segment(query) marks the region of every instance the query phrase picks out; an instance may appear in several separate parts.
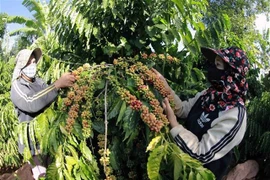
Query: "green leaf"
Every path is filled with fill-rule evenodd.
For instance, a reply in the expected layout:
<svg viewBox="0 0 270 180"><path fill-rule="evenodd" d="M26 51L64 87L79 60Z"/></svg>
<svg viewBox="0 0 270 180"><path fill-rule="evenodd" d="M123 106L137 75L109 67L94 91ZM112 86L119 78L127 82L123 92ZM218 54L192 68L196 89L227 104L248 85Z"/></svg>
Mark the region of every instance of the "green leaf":
<svg viewBox="0 0 270 180"><path fill-rule="evenodd" d="M55 165L58 170L62 168L63 166L63 156L62 153L63 155L62 151L63 153L62 148L64 146L60 145L57 150L55 160Z"/></svg>
<svg viewBox="0 0 270 180"><path fill-rule="evenodd" d="M146 152L148 151L152 151L160 141L161 140L161 136L156 136L158 137L153 138L147 147Z"/></svg>
<svg viewBox="0 0 270 180"><path fill-rule="evenodd" d="M63 134L67 136L68 134L68 133L65 128L66 127L64 127L61 125L59 125L60 130Z"/></svg>
<svg viewBox="0 0 270 180"><path fill-rule="evenodd" d="M127 81L127 86L130 87L136 87L136 84L134 79L132 78L128 78Z"/></svg>
<svg viewBox="0 0 270 180"><path fill-rule="evenodd" d="M66 164L65 164L67 168L68 172L68 174L71 174L71 171L73 167L73 165L77 163L76 159L74 157L70 156L65 156Z"/></svg>
<svg viewBox="0 0 270 180"><path fill-rule="evenodd" d="M84 157L91 162L93 161L93 158L92 153L88 147L87 146L85 141L82 141L80 145L80 149Z"/></svg>
<svg viewBox="0 0 270 180"><path fill-rule="evenodd" d="M40 134L46 134L49 127L49 123L46 115L46 112L45 112L41 114L36 118L36 119L38 126L37 128ZM41 140L43 139L42 137Z"/></svg>
<svg viewBox="0 0 270 180"><path fill-rule="evenodd" d="M205 77L202 71L197 68L193 68L194 72L195 72L196 76L198 79L198 81L200 81L204 79L205 79Z"/></svg>
<svg viewBox="0 0 270 180"><path fill-rule="evenodd" d="M117 104L116 102L116 106L115 104L113 108L109 113L108 116L108 120L113 118L116 117L117 113L118 114L120 109L123 102L121 99L118 99Z"/></svg>
<svg viewBox="0 0 270 180"><path fill-rule="evenodd" d="M183 163L182 161L177 154L173 152L171 155L171 159L173 160L174 168L174 179L178 180L180 177L183 177L182 170L183 170L183 166L182 162Z"/></svg>
<svg viewBox="0 0 270 180"><path fill-rule="evenodd" d="M100 81L99 82L96 87L98 89L104 89L105 85L105 79L103 79Z"/></svg>
<svg viewBox="0 0 270 180"><path fill-rule="evenodd" d="M76 136L80 139L83 139L82 130L82 125L77 121L76 120L73 126L73 131Z"/></svg>
<svg viewBox="0 0 270 180"><path fill-rule="evenodd" d="M196 178L194 172L191 170L190 174L189 172L188 180L196 180Z"/></svg>
<svg viewBox="0 0 270 180"><path fill-rule="evenodd" d="M175 78L178 79L180 78L181 68L180 66L176 68L175 74Z"/></svg>
<svg viewBox="0 0 270 180"><path fill-rule="evenodd" d="M110 148L111 152L110 157L110 163L113 169L115 170L119 170L121 165L119 159L120 158L117 152L121 152L120 146L122 142L121 143L118 137L114 137L111 144L112 144L112 147ZM120 155L121 157L121 154Z"/></svg>
<svg viewBox="0 0 270 180"><path fill-rule="evenodd" d="M105 126L103 121L94 121L93 123L92 121L92 126L94 130L95 130L99 133L104 134L105 130Z"/></svg>
<svg viewBox="0 0 270 180"><path fill-rule="evenodd" d="M166 25L162 24L155 24L154 26L162 30L166 30L167 29Z"/></svg>
<svg viewBox="0 0 270 180"><path fill-rule="evenodd" d="M138 121L138 113L130 108L129 106L125 112L125 114L123 120L123 127L125 135L123 140L124 142L127 138L128 139L127 143L130 143L138 134L138 127L137 129Z"/></svg>
<svg viewBox="0 0 270 180"><path fill-rule="evenodd" d="M124 101L123 100L121 107L117 120L116 124L117 124L122 120L127 108L126 106L126 102Z"/></svg>
<svg viewBox="0 0 270 180"><path fill-rule="evenodd" d="M74 146L74 147L78 146L78 143L75 136L71 134L71 135L68 136L68 143Z"/></svg>
<svg viewBox="0 0 270 180"><path fill-rule="evenodd" d="M75 158L71 156L65 156L66 162L67 164L72 165L76 164L77 162Z"/></svg>
<svg viewBox="0 0 270 180"><path fill-rule="evenodd" d="M92 153L88 146L87 146L85 141L83 141L82 143L81 141L80 148L80 149L84 157L90 162L89 167L91 170L92 168L92 171L98 172L99 170L97 163L93 155L92 154Z"/></svg>
<svg viewBox="0 0 270 180"><path fill-rule="evenodd" d="M50 123L54 123L54 122L56 115L56 114L53 109L49 108L45 111L47 116L47 117Z"/></svg>
<svg viewBox="0 0 270 180"><path fill-rule="evenodd" d="M77 150L71 145L66 145L68 146L64 146L68 148L72 155L75 159L77 161L79 161Z"/></svg>
<svg viewBox="0 0 270 180"><path fill-rule="evenodd" d="M73 180L72 175L71 177L71 173L70 175L69 172L65 169L63 170L64 174L65 180Z"/></svg>
<svg viewBox="0 0 270 180"><path fill-rule="evenodd" d="M194 179L199 180L203 180L202 175L201 177L200 173L197 173L196 176L196 178Z"/></svg>
<svg viewBox="0 0 270 180"><path fill-rule="evenodd" d="M158 180L160 175L159 173L160 167L161 162L163 158L166 153L165 151L165 147L166 146L163 145L159 146L151 152L148 158L147 166L147 170L148 176L150 180Z"/></svg>

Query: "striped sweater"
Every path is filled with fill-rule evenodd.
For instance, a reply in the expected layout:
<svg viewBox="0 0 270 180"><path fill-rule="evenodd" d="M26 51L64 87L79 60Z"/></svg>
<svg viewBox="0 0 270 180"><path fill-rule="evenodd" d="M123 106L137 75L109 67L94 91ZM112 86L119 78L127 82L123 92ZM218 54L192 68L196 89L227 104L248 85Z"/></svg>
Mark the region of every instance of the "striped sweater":
<svg viewBox="0 0 270 180"><path fill-rule="evenodd" d="M11 91L10 96L11 94L11 99L15 107L15 110L19 119L19 122L26 122L30 121L45 110L46 106L47 107L54 101L58 94L57 90L54 85L54 84L48 86L48 85L39 78L36 78L34 82L29 82L25 80L22 78L18 78L12 82Z"/></svg>
<svg viewBox="0 0 270 180"><path fill-rule="evenodd" d="M176 143L181 149L192 157L202 162L206 168L210 169L215 174L217 179L221 179L230 163L232 156L232 149L240 143L244 136L246 128L246 112L245 107L237 107L224 111L205 112L201 107L201 98L199 98L203 92L199 93L193 98L186 101L181 101L177 95L174 96L176 106L175 111L176 116L187 119L185 126L179 125L171 129L171 133Z"/></svg>

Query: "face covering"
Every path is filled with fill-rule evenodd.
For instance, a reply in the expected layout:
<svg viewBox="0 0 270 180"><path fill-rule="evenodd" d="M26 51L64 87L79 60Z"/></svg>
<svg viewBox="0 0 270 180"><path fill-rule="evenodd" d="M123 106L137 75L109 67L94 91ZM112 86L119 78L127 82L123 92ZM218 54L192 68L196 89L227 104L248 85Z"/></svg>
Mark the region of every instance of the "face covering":
<svg viewBox="0 0 270 180"><path fill-rule="evenodd" d="M36 74L37 63L36 65L36 63L32 63L23 69L22 70L22 71L26 76L30 78L34 78Z"/></svg>
<svg viewBox="0 0 270 180"><path fill-rule="evenodd" d="M223 70L218 69L214 64L213 65L209 65L207 69L207 78L209 82L213 82L221 80L221 77L224 76L225 76L225 71Z"/></svg>

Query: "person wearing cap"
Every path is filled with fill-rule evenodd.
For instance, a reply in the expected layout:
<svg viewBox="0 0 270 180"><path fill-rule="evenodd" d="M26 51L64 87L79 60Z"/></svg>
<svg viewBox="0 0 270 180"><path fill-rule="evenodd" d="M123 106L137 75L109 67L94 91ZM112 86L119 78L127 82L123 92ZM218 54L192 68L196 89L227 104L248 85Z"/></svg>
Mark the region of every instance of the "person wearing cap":
<svg viewBox="0 0 270 180"><path fill-rule="evenodd" d="M233 159L232 153L234 147L240 143L244 136L246 130L247 118L245 103L245 99L248 90L248 86L245 77L249 69L249 64L248 59L244 51L236 47L229 47L229 48L217 50L209 48L201 48L202 54L206 57L209 64L207 70L208 71L207 78L210 83L210 87L203 91L198 93L195 97L183 102L169 86L163 76L155 70L154 70L160 77L163 81L166 87L171 90L175 103L175 110L171 109L168 99L164 99L162 104L170 123L171 128L170 132L176 143L181 149L192 157L202 162L205 167L212 171L218 180L222 178L227 172L229 166ZM177 122L176 116L182 118L186 119L184 127Z"/></svg>
<svg viewBox="0 0 270 180"><path fill-rule="evenodd" d="M37 179L39 175L46 172L46 169L42 165L37 155L40 153L35 150L29 131L28 123L40 114L55 100L58 95L58 90L61 88L71 87L76 78L70 73L65 73L57 80L52 84L48 85L40 78L36 76L37 64L42 56L42 52L40 48L37 48L33 50L24 49L20 51L16 57L16 63L13 74L11 88L10 96L13 103L15 107L15 111L18 117L19 123L25 123L27 127L28 140L35 165L32 170L34 178ZM22 135L19 135L19 151L22 155L25 147L22 139Z"/></svg>

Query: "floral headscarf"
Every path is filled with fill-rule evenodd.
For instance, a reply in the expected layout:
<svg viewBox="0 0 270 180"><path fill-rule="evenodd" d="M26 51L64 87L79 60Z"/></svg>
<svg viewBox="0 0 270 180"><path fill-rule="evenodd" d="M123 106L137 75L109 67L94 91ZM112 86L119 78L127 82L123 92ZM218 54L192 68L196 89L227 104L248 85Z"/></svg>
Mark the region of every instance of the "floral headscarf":
<svg viewBox="0 0 270 180"><path fill-rule="evenodd" d="M210 61L215 59L216 55L218 55L230 66L225 71L225 75L220 78L222 79L215 83L214 83L207 89L202 97L202 108L208 111L214 111L217 109L221 111L230 109L234 107L239 105L243 106L245 101L245 97L247 94L248 88L248 84L246 81L245 77L250 67L246 53L242 50L236 47L229 47L229 48L217 50L209 48L201 48L203 55Z"/></svg>

